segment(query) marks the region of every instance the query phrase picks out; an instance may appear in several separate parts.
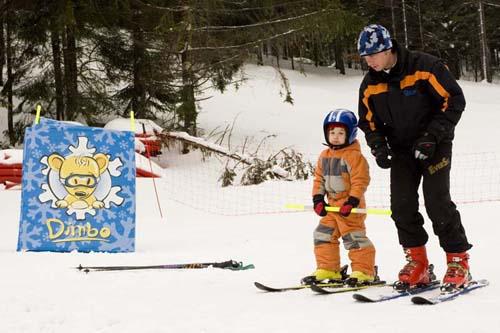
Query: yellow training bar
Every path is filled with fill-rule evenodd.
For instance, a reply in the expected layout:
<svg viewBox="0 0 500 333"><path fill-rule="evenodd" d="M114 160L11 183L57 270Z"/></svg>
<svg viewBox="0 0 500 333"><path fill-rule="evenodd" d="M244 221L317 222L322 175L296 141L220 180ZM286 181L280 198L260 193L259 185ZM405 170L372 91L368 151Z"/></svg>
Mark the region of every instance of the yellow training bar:
<svg viewBox="0 0 500 333"><path fill-rule="evenodd" d="M381 215L391 215L392 213L390 209L372 208L353 208L351 212L354 213L362 214ZM287 204L284 206L288 209L300 210L304 211L307 210L312 210L314 206L310 205L294 204ZM339 212L340 208L340 207L331 206L327 206L326 205L325 210L329 212Z"/></svg>

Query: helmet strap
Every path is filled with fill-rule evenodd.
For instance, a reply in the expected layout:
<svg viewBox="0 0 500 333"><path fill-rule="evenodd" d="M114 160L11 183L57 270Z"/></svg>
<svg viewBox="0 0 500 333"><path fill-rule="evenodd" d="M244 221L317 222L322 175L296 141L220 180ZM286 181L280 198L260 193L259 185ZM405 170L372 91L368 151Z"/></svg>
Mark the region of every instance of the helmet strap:
<svg viewBox="0 0 500 333"><path fill-rule="evenodd" d="M329 144L328 146L332 149L334 150L338 150L346 147L350 145L350 143L346 142L346 143L339 145L333 145Z"/></svg>

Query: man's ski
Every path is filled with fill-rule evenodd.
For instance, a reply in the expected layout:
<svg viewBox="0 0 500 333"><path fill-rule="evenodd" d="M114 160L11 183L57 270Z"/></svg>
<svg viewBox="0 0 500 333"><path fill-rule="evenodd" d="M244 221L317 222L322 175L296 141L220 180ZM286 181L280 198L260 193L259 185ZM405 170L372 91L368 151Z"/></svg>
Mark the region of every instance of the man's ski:
<svg viewBox="0 0 500 333"><path fill-rule="evenodd" d="M339 293L357 291L365 289L372 287L378 287L385 286L387 282L383 281L375 281L375 282L368 284L360 284L354 285L344 284L342 287L336 288L332 290L328 290L323 287L320 285L311 285L310 289L319 294L327 295L328 294L335 294Z"/></svg>
<svg viewBox="0 0 500 333"><path fill-rule="evenodd" d="M393 289L391 285L385 285L391 287L390 292L377 294L372 296L367 294L363 294L357 293L353 294L353 298L358 301L363 302L368 302L372 303L386 301L396 299L402 297L409 296L417 294L431 290L436 289L440 287L440 281L434 280L429 284L425 286L419 287L415 287L410 289L404 290L397 290Z"/></svg>
<svg viewBox="0 0 500 333"><path fill-rule="evenodd" d="M222 262L193 263L181 264L173 264L155 265L143 266L139 265L119 266L84 266L80 265L76 268L81 271L88 273L88 272L101 271L113 271L136 270L159 269L201 269L211 267L224 269L237 270L245 270L254 268L254 265L251 264L247 265L243 265L243 263L232 260Z"/></svg>
<svg viewBox="0 0 500 333"><path fill-rule="evenodd" d="M429 296L416 296L411 299L412 303L420 305L433 305L452 300L458 296L479 288L485 287L489 285L489 281L484 279L480 279L482 280L477 280L471 281L467 287L447 292L448 291L439 291L439 293Z"/></svg>
<svg viewBox="0 0 500 333"><path fill-rule="evenodd" d="M301 290L305 289L310 288L313 286L320 286L326 288L341 288L345 286L346 285L342 282L326 283L316 284L318 285L305 284L288 287L284 287L278 288L267 286L263 284L258 282L254 282L254 285L259 289L263 291L270 292L281 292L297 290Z"/></svg>

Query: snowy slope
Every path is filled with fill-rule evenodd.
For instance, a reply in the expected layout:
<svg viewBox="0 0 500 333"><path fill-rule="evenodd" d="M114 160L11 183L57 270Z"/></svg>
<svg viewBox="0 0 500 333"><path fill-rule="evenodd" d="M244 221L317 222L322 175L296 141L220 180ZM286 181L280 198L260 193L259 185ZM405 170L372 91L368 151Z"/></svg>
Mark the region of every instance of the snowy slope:
<svg viewBox="0 0 500 333"><path fill-rule="evenodd" d="M214 215L164 198L171 197L170 188L159 186L163 219L159 215L151 179L137 179L137 252L132 254L92 254L16 253L20 191L0 191L2 231L0 235L0 332L321 332L346 330L360 332L414 332L431 331L492 332L500 323L498 315L500 270L493 253L500 230L497 220L498 202L459 206L470 241L475 247L470 251L472 272L476 278L489 278L491 286L450 303L432 307L415 307L406 299L374 305L355 303L349 294L318 296L307 290L282 294L264 294L254 288L253 280L278 286L294 284L313 270L312 232L319 219L312 213L250 215L233 217ZM235 146L249 136L256 139L271 134L278 135L271 143L276 148L292 145L308 155L315 156L322 148L321 122L326 111L338 107L356 108L358 87L361 77L358 73L343 79L330 72L302 74L288 71L295 101L294 106L283 104L278 94L280 87L278 76L271 68L251 66L247 67L249 81L237 91L232 90L203 102L199 125L208 131L232 123L236 117L232 140ZM461 82L469 104L457 132L455 153L490 151L500 154L495 135L500 118L499 86ZM254 270L236 272L214 269L175 271L106 272L85 274L71 268L80 265L154 264L205 261L224 261L230 259L256 264ZM404 261L390 218L370 216L367 220L368 234L377 248L377 261L382 279L393 280ZM438 277L444 273L444 257L435 237L431 237L428 247L430 259L436 266ZM432 234L428 221L427 230Z"/></svg>

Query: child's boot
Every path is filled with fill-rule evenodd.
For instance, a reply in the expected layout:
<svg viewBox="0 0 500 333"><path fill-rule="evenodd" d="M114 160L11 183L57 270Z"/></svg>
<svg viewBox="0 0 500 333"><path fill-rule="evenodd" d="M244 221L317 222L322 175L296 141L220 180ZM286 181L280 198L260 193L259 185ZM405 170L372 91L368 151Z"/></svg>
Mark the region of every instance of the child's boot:
<svg viewBox="0 0 500 333"><path fill-rule="evenodd" d="M424 285L429 284L432 278L429 272L429 265L426 253L426 249L425 246L418 246L420 247L405 248L406 259L408 262L399 273L398 280L395 284L395 289L406 289L414 287L420 285Z"/></svg>
<svg viewBox="0 0 500 333"><path fill-rule="evenodd" d="M340 271L332 271L324 269L318 269L310 275L303 278L301 281L302 284L311 284L326 283L332 281L341 281L342 279L342 275Z"/></svg>
<svg viewBox="0 0 500 333"><path fill-rule="evenodd" d="M374 275L370 275L360 271L353 271L349 276L348 281L347 279L347 284L351 285L362 284L368 284L374 281L375 279Z"/></svg>
<svg viewBox="0 0 500 333"><path fill-rule="evenodd" d="M465 251L460 253L446 253L447 261L447 270L443 279L442 284L442 289L449 289L462 288L468 285L471 279L468 261L469 257Z"/></svg>

